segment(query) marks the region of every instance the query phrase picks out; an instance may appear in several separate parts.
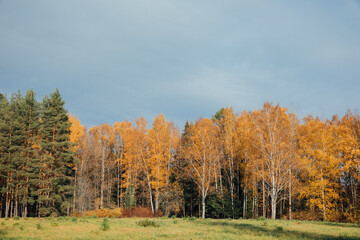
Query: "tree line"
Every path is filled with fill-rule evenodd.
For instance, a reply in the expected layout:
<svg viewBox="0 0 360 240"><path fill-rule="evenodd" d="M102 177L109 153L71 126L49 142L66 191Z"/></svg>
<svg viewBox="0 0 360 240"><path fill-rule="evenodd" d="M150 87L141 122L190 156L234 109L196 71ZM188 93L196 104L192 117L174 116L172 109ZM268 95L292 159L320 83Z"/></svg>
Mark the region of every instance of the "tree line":
<svg viewBox="0 0 360 240"><path fill-rule="evenodd" d="M284 107L267 103L260 109L235 114L232 108L222 108L211 118L200 118L193 122L188 121L182 131L160 114L155 117L152 126L148 127L146 119L142 117L135 119L133 123L129 121L117 122L112 125L104 124L87 129L73 116L68 115L63 107L64 103L57 90L49 97L45 97L42 104L36 102L33 91L27 91L25 98L15 93L9 99L1 97L0 127L1 135L0 164L1 196L1 216L43 216L81 213L101 208L118 208L131 209L139 206L148 207L155 214L220 218L293 218L318 219L334 221L360 221L360 211L358 195L360 174L360 116L349 111L341 118L335 116L330 120L321 120L317 117L309 116L301 121Z"/></svg>
<svg viewBox="0 0 360 240"><path fill-rule="evenodd" d="M73 189L73 178L75 174L75 154L70 149L73 144L69 141L70 125L63 101L58 90L54 91L49 97L45 96L41 104L36 100L34 90L28 90L25 96L21 96L20 92L12 94L9 99L4 95L0 94L0 191L0 216L5 217L49 216L50 214L57 215L69 213L72 201Z"/></svg>

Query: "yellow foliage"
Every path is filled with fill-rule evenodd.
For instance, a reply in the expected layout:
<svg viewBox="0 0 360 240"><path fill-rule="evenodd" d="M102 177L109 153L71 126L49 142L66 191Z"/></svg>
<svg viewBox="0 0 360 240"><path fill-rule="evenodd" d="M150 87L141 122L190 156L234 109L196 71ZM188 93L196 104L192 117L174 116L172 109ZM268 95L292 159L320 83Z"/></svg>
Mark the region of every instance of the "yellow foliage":
<svg viewBox="0 0 360 240"><path fill-rule="evenodd" d="M103 208L99 209L91 211L87 211L83 213L83 215L88 217L89 216L96 216L100 218L106 217L109 218L119 218L123 217L123 209L121 208L110 209L106 208Z"/></svg>
<svg viewBox="0 0 360 240"><path fill-rule="evenodd" d="M75 153L79 148L81 139L85 136L86 130L84 126L82 125L81 124L79 118L75 119L75 117L71 115L69 115L69 120L71 124L69 138L71 142L75 144L72 148L72 149Z"/></svg>

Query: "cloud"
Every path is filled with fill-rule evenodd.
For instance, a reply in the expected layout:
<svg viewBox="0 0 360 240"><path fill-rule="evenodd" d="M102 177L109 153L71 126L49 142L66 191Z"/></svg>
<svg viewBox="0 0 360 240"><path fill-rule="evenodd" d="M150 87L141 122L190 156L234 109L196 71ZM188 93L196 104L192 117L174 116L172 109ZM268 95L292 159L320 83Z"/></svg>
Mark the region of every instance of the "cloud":
<svg viewBox="0 0 360 240"><path fill-rule="evenodd" d="M260 1L146 1L140 0L128 1L38 1L0 1L0 77L1 91L7 93L34 88L40 98L58 87L66 101L67 108L89 126L106 122L130 120L143 115L150 121L159 113L164 113L167 118L182 126L186 120L194 120L199 116L210 117L222 106L233 106L235 111L252 110L261 107L266 100L294 108L302 115L312 113L329 117L335 113L343 113L347 107L356 108L360 98L356 91L360 86L358 79L360 72L360 32L357 24L360 20L360 7L357 1L336 2L320 1L316 2Z"/></svg>

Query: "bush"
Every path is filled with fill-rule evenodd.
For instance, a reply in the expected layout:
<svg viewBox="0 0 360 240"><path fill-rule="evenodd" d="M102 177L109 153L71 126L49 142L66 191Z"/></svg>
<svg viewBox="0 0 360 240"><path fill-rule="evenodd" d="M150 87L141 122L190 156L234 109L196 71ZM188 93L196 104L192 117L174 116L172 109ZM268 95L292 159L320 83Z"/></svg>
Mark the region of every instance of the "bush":
<svg viewBox="0 0 360 240"><path fill-rule="evenodd" d="M40 230L42 229L41 223L37 223L36 226L37 229Z"/></svg>
<svg viewBox="0 0 360 240"><path fill-rule="evenodd" d="M191 221L195 221L196 219L196 217L191 217L187 220Z"/></svg>
<svg viewBox="0 0 360 240"><path fill-rule="evenodd" d="M146 218L157 217L161 217L162 215L161 211L160 211L157 213L153 214L151 209L150 208L142 207L138 207L128 210L124 210L124 217L139 217Z"/></svg>
<svg viewBox="0 0 360 240"><path fill-rule="evenodd" d="M75 217L74 217L70 220L73 222L77 222L77 218Z"/></svg>
<svg viewBox="0 0 360 240"><path fill-rule="evenodd" d="M263 217L259 217L258 219L257 217L257 221L263 221L267 219Z"/></svg>
<svg viewBox="0 0 360 240"><path fill-rule="evenodd" d="M100 230L105 231L109 230L110 229L109 220L107 218L103 218L103 222L102 220L100 227Z"/></svg>
<svg viewBox="0 0 360 240"><path fill-rule="evenodd" d="M14 220L20 220L20 218L21 217L17 216L12 219Z"/></svg>
<svg viewBox="0 0 360 240"><path fill-rule="evenodd" d="M110 218L119 218L123 217L123 210L120 208L111 209L105 208L101 208L103 209L99 209L92 211L87 211L83 213L85 217L89 217Z"/></svg>
<svg viewBox="0 0 360 240"><path fill-rule="evenodd" d="M283 231L283 227L281 226L276 226L275 230L280 232Z"/></svg>
<svg viewBox="0 0 360 240"><path fill-rule="evenodd" d="M51 226L56 227L58 226L58 223L54 222L53 223L52 221Z"/></svg>
<svg viewBox="0 0 360 240"><path fill-rule="evenodd" d="M160 226L159 223L158 223L153 220L145 219L146 220L142 220L135 223L139 226L148 227L146 226L158 227Z"/></svg>

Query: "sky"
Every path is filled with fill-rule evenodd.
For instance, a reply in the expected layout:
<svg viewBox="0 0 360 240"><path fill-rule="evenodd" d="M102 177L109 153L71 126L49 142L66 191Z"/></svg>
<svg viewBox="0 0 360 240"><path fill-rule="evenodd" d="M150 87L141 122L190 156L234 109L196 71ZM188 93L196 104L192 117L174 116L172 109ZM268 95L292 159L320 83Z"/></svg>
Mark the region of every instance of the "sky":
<svg viewBox="0 0 360 240"><path fill-rule="evenodd" d="M360 101L360 1L309 1L265 1L159 0L133 0L129 1L113 0L58 0L0 0L0 93L10 94L19 90L24 94L29 89L33 88L39 101L58 87L65 102L65 108L88 127L101 124L130 120L143 116L151 123L156 115L163 113L167 120L174 121L181 129L187 120L194 121L200 117L211 117L222 107L233 107L236 113L259 109L266 101L286 107L301 118L311 114L330 119L333 114L343 115L347 109L358 110Z"/></svg>

